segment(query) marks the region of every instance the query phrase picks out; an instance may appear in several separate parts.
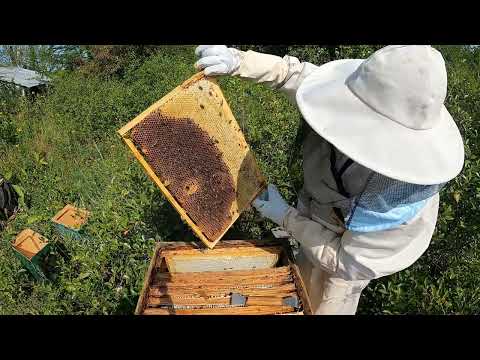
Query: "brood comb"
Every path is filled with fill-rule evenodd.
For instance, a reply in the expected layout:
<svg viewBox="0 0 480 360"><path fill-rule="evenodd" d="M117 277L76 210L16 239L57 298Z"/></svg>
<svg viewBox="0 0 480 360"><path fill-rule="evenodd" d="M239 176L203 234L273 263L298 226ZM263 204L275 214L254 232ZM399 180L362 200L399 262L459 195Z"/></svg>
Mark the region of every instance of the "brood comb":
<svg viewBox="0 0 480 360"><path fill-rule="evenodd" d="M266 184L240 128L219 87L214 80L200 73L195 75L154 104L122 128L119 133L149 175L183 219L209 248L213 248L242 212L249 207L250 202L263 190Z"/></svg>

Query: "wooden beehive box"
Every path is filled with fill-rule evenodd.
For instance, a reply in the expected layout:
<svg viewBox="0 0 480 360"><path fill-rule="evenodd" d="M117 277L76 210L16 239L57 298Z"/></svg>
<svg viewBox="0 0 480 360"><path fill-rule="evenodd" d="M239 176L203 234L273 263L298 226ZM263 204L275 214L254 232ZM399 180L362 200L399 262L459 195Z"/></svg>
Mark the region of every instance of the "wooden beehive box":
<svg viewBox="0 0 480 360"><path fill-rule="evenodd" d="M196 243L182 243L178 242L160 243L156 247L146 274L144 284L135 313L139 315L290 315L311 314L311 305L298 269L288 246L275 240L262 242L237 240L230 240L219 243L213 250L200 249Z"/></svg>
<svg viewBox="0 0 480 360"><path fill-rule="evenodd" d="M12 244L12 247L16 256L27 270L38 280L48 280L42 268L42 259L50 251L50 245L46 238L30 229L25 229L17 235Z"/></svg>
<svg viewBox="0 0 480 360"><path fill-rule="evenodd" d="M58 231L63 235L68 234L76 238L80 238L80 231L82 227L87 221L90 214L87 210L83 209L79 209L73 206L74 205L67 204L64 208L57 213L51 220L55 225Z"/></svg>
<svg viewBox="0 0 480 360"><path fill-rule="evenodd" d="M250 206L251 201L265 188L266 184L240 128L215 80L198 73L183 83L119 130L120 135L151 178L178 212L182 218L207 247L213 248L243 211Z"/></svg>

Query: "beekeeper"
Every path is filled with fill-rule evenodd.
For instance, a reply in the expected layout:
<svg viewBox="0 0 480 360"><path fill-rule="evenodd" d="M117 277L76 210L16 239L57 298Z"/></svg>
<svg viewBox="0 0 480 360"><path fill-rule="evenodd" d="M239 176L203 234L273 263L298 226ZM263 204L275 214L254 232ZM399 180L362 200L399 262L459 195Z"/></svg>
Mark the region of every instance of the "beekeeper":
<svg viewBox="0 0 480 360"><path fill-rule="evenodd" d="M249 51L245 52L220 45L201 45L195 51L200 58L196 64L207 76L230 75L266 84L285 93L298 107L307 125L307 132L303 141L304 188L300 191L297 208L289 207L274 185L252 203L260 213L285 229L302 245L298 261L315 314L355 314L361 293L370 280L393 274L410 266L423 254L429 245L437 219L440 189L462 170L464 158L463 142L457 126L444 105L447 89L447 76L445 64L441 53L428 45L388 46L379 50L366 59L343 59L317 66L290 56L281 57Z"/></svg>

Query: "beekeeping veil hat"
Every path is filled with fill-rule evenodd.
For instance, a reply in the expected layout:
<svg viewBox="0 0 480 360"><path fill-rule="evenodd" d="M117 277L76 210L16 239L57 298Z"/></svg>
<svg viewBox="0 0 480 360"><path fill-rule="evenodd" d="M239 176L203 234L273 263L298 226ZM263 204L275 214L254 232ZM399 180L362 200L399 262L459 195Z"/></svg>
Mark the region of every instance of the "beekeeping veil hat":
<svg viewBox="0 0 480 360"><path fill-rule="evenodd" d="M392 45L379 50L365 60L351 59L334 61L321 66L306 78L299 88L296 97L300 111L311 128L343 153L359 164L390 178L413 184L426 185L444 183L455 177L463 168L464 152L462 138L454 121L444 105L447 88L447 77L445 64L442 55L429 45Z"/></svg>

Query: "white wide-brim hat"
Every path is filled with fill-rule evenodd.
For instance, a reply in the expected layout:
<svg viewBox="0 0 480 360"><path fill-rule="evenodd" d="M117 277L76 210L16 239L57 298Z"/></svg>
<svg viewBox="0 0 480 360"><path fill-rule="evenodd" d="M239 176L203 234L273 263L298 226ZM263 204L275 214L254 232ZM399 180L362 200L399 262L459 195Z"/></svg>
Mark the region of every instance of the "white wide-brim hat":
<svg viewBox="0 0 480 360"><path fill-rule="evenodd" d="M419 49L407 49L407 54L401 54L399 63L391 65L392 61L389 57L399 58L397 54L391 52L405 50L403 46L392 47L379 50L380 54L375 59L375 54L367 60L359 59L340 60L327 63L321 66L307 77L299 87L296 97L299 108L305 120L313 130L343 153L359 164L388 177L409 183L427 185L444 183L456 177L462 169L464 160L464 148L460 133L453 119L443 104L446 93L446 72L439 75L441 79L437 81L438 73L425 78L425 72L436 71L435 67L431 63L432 59L431 50L423 50L425 69L415 56ZM416 73L412 75L413 69L402 69L402 65L415 68ZM438 93L422 95L431 88ZM435 111L435 102L439 103Z"/></svg>

